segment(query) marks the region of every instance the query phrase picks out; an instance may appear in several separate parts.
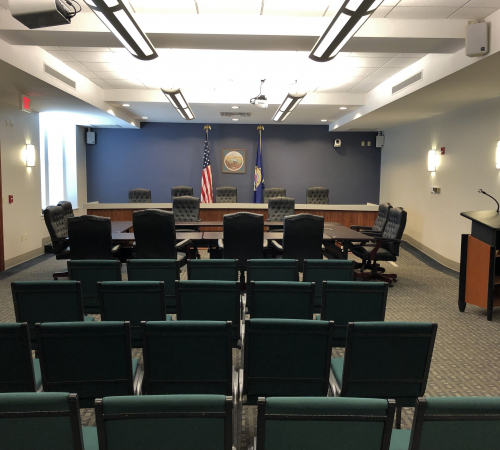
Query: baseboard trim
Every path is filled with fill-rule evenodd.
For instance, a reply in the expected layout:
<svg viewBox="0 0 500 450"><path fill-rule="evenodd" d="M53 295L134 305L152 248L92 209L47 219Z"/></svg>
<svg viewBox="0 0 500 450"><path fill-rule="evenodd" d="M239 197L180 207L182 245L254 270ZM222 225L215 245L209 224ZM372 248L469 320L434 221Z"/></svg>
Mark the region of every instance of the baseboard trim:
<svg viewBox="0 0 500 450"><path fill-rule="evenodd" d="M10 268L18 265L44 254L44 250L42 246L40 248L33 250L29 252L10 259L5 261L5 268L8 269Z"/></svg>
<svg viewBox="0 0 500 450"><path fill-rule="evenodd" d="M459 272L460 268L460 263L456 262L444 257L436 252L430 248L424 245L408 235L404 234L402 239L423 253L439 263L444 266L454 271Z"/></svg>

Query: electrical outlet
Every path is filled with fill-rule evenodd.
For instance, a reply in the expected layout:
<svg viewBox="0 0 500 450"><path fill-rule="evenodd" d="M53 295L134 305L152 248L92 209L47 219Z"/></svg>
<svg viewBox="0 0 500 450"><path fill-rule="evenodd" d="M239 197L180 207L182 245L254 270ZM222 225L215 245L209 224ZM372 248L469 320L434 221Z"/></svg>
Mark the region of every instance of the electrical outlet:
<svg viewBox="0 0 500 450"><path fill-rule="evenodd" d="M361 146L365 146L365 141L361 141Z"/></svg>
<svg viewBox="0 0 500 450"><path fill-rule="evenodd" d="M371 141L367 141L367 146L371 146Z"/></svg>

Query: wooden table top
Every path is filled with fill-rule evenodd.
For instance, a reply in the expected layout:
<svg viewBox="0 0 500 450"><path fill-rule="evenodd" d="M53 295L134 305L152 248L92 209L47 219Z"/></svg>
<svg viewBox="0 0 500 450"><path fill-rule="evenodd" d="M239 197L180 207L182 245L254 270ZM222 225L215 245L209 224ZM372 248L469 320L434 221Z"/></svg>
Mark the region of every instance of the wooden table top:
<svg viewBox="0 0 500 450"><path fill-rule="evenodd" d="M127 243L135 240L135 236L134 233L122 233L116 232L112 234L112 238L113 242L118 243ZM176 239L181 241L186 239L199 240L203 240L203 232L176 232Z"/></svg>
<svg viewBox="0 0 500 450"><path fill-rule="evenodd" d="M198 222L176 222L175 227L191 227L195 226L212 227L223 227L223 221L202 221ZM134 226L132 221L112 221L111 224L113 233L118 232L125 232ZM283 222L274 222L264 221L264 226L283 226ZM325 229L329 227L341 226L337 223L324 222Z"/></svg>
<svg viewBox="0 0 500 450"><path fill-rule="evenodd" d="M223 232L204 232L203 235L203 239L206 240L216 240L223 239ZM281 232L264 232L264 239L271 240L279 240L283 239L283 233ZM323 237L324 240L332 240L332 238L326 234L324 234Z"/></svg>

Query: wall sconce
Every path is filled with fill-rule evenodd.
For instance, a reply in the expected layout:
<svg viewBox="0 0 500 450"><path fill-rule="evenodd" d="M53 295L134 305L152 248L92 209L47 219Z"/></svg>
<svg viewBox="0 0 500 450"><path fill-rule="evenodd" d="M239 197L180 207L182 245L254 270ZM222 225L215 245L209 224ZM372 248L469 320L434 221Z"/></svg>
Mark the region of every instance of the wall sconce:
<svg viewBox="0 0 500 450"><path fill-rule="evenodd" d="M436 154L436 150L429 150L428 155L428 171L431 172L435 172L436 170L437 158Z"/></svg>
<svg viewBox="0 0 500 450"><path fill-rule="evenodd" d="M27 144L26 147L26 166L29 167L33 167L35 166L36 158L35 146L32 144Z"/></svg>
<svg viewBox="0 0 500 450"><path fill-rule="evenodd" d="M499 170L500 170L500 141L497 142L496 155L496 169Z"/></svg>

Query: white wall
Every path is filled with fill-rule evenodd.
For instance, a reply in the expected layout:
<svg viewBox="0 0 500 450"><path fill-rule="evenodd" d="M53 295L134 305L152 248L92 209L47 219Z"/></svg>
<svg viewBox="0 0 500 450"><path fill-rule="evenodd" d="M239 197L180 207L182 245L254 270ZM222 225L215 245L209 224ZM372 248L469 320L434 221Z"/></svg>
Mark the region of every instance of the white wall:
<svg viewBox="0 0 500 450"><path fill-rule="evenodd" d="M386 130L386 144L382 151L380 201L389 201L394 206L403 206L408 213L408 220L405 235L424 251L450 267L457 269L460 258L460 234L470 233L470 221L460 216L460 212L467 211L496 209L496 203L476 191L480 188L500 199L500 171L495 168L496 143L500 138L500 97L424 120ZM427 150L445 147L446 153L441 157L437 170L434 174L427 171ZM431 194L431 186L441 187L441 194Z"/></svg>

